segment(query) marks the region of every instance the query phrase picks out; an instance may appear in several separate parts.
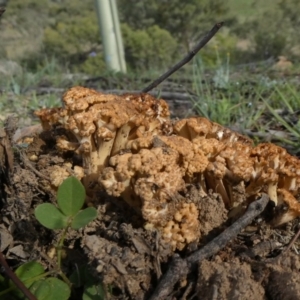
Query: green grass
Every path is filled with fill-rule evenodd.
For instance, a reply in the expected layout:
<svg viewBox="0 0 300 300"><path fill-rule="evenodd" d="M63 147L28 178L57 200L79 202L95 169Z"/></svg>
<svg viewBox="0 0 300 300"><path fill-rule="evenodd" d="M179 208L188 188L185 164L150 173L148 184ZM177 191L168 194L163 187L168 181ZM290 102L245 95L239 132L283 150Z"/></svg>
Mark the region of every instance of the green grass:
<svg viewBox="0 0 300 300"><path fill-rule="evenodd" d="M238 16L238 21L242 22L247 18L257 18L258 15L260 15L267 10L271 10L276 8L275 7L276 3L280 1L278 0L266 0L262 1L254 0L229 0L228 2L230 9L230 15L234 16Z"/></svg>
<svg viewBox="0 0 300 300"><path fill-rule="evenodd" d="M195 111L200 115L220 124L248 135L258 142L263 142L267 141L274 142L288 149L291 153L300 154L300 123L299 119L300 113L300 88L298 83L293 76L286 76L285 78L281 72L274 72L271 68L254 72L244 69L238 70L229 64L228 58L221 61L219 57L217 60L217 68L208 74L204 64L201 60L197 60L194 65L193 76L194 80L193 87L194 96L190 98L193 102Z"/></svg>
<svg viewBox="0 0 300 300"><path fill-rule="evenodd" d="M299 84L292 75L286 76L267 67L258 65L255 69L240 68L230 65L230 56L220 57L216 49L214 68L207 67L198 56L189 67L181 70L172 76L172 87L180 87L190 92L196 113L213 121L250 136L257 141L273 141L288 148L290 152L298 154L300 147L300 124L299 120L300 96ZM20 120L19 126L23 127L39 121L32 114L37 108L61 106L61 94L55 93L47 93L39 96L34 90L40 86L59 87L64 89L85 82L74 79L66 79L63 69L58 66L55 60L50 60L35 73L26 70L19 76L10 78L5 77L0 78L0 85L2 92L0 96L0 126L8 115L12 113L17 114ZM160 74L151 72L147 74L129 74L125 76L118 74L102 74L105 83L105 89L141 90ZM182 80L191 70L190 77L192 80L192 84ZM295 66L294 73L300 69Z"/></svg>
<svg viewBox="0 0 300 300"><path fill-rule="evenodd" d="M19 126L22 127L30 125L38 121L33 112L38 109L48 107L56 107L62 105L61 98L61 93L51 92L40 94L35 91L42 86L44 89L57 87L63 90L76 85L85 85L85 78L92 77L84 74L70 74L68 70L58 65L56 59L50 59L45 61L44 65L39 67L37 71L33 72L27 69L23 65L23 73L16 76L2 76L0 79L0 89L3 93L0 93L0 126L3 126L4 121L10 113L19 116ZM140 90L144 88L155 78L162 74L162 72L148 70L145 74L137 74L129 73L125 75L109 72L102 74L96 82L96 87L106 89L115 90L117 89L126 91L131 90ZM181 80L182 70L173 76L174 81L179 83Z"/></svg>
<svg viewBox="0 0 300 300"><path fill-rule="evenodd" d="M39 86L60 87L65 84L63 79L62 70L57 64L55 60L49 60L44 67L41 67L38 71L34 73L24 70L21 75L8 77L2 76L0 80L0 87L2 91L0 95L0 125L3 125L3 122L9 114L16 114L20 120L19 125L22 126L30 125L32 123L33 113L34 110L45 107L52 107L61 105L60 96L48 93L41 95L37 95L34 90Z"/></svg>
<svg viewBox="0 0 300 300"><path fill-rule="evenodd" d="M239 124L240 129L252 128L262 113L262 109L254 110L253 107L259 107L259 91L262 87L258 85L254 88L245 81L243 79L238 81L230 79L230 67L228 63L221 65L208 79L205 73L204 67L200 61L199 61L194 70L194 84L195 92L197 96L196 99L191 99L194 103L194 109L201 115L213 121L225 126L230 126ZM250 98L247 95L250 89L252 90L252 94Z"/></svg>

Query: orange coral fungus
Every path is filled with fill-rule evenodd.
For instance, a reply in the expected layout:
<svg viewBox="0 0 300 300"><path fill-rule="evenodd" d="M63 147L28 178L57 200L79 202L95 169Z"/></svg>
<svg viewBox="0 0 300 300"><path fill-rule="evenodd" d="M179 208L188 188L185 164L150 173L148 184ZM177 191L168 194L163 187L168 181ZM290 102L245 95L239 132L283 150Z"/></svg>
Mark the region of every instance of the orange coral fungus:
<svg viewBox="0 0 300 300"><path fill-rule="evenodd" d="M84 173L83 181L87 188L98 184L111 195L120 196L144 217L146 228L159 230L165 240L170 242L174 248L181 249L187 244L200 238L198 207L184 196L187 184L197 184L205 191L212 190L220 194L227 208L244 205L263 192L268 193L275 205L283 205L287 208L283 214L275 219L275 224L282 224L300 215L300 204L298 200L300 192L300 160L288 154L286 150L275 145L266 143L254 147L250 139L201 117L194 117L172 122L169 117L169 110L165 101L156 99L147 94L108 95L81 87L74 87L65 93L63 97L64 107L60 108L39 110L37 113L45 130L60 127L62 132L57 138L57 148L61 151L72 151L82 157ZM245 196L244 203L238 203L233 188L239 185L244 188Z"/></svg>

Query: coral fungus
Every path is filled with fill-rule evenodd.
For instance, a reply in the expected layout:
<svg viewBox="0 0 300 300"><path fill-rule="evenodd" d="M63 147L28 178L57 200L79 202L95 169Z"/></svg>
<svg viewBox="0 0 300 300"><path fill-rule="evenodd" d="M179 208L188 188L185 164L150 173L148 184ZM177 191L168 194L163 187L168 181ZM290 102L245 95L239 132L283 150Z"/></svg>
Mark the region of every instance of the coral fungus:
<svg viewBox="0 0 300 300"><path fill-rule="evenodd" d="M56 146L61 152L71 151L82 157L82 166L84 171L83 182L92 193L91 186L99 185L111 195L120 196L144 217L146 228L159 230L165 240L170 242L173 248L181 249L187 244L198 239L200 235L198 206L188 201L184 196L187 184L197 184L206 192L212 190L219 193L228 209L241 205L234 196L233 187L239 185L243 187L246 195L244 205L263 192L268 193L271 200L277 205L286 205L286 210L274 221L276 225L286 222L300 215L300 204L297 198L300 191L300 160L288 154L286 150L270 143L261 144L255 147L248 138L201 117L195 117L174 121L170 120L168 106L164 100L158 100L147 94L108 95L81 87L74 87L65 93L63 100L65 107L41 110L35 113L40 117L44 130L49 130L60 127L65 134L57 134Z"/></svg>

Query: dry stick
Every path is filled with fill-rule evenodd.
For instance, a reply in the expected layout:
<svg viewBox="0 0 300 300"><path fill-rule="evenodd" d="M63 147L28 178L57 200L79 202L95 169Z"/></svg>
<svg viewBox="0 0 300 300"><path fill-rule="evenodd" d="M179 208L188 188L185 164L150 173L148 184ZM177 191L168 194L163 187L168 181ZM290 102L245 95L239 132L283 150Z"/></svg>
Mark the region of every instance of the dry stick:
<svg viewBox="0 0 300 300"><path fill-rule="evenodd" d="M44 175L33 167L31 163L24 153L19 150L20 154L20 155L25 166L26 166L34 173L41 178L46 180L49 181L50 181L50 178Z"/></svg>
<svg viewBox="0 0 300 300"><path fill-rule="evenodd" d="M179 69L184 65L190 61L210 40L217 32L222 26L225 22L220 22L215 25L203 38L196 46L192 51L187 54L184 58L165 73L162 75L148 86L141 91L145 93L146 93L153 89L154 88L162 82Z"/></svg>
<svg viewBox="0 0 300 300"><path fill-rule="evenodd" d="M212 256L220 250L225 247L228 242L237 236L239 232L253 221L253 219L259 215L263 211L267 204L269 200L268 196L264 193L261 198L251 203L248 208L244 215L229 227L221 233L221 234L199 250L196 251L185 259L182 259L178 254L174 256L170 266L166 274L162 278L154 292L149 300L162 299L167 299L168 295L172 292L176 283L184 276L186 276L195 264L198 263L204 259Z"/></svg>
<svg viewBox="0 0 300 300"><path fill-rule="evenodd" d="M0 262L3 267L4 267L5 271L8 276L18 288L18 289L22 291L25 296L30 300L37 300L37 299L27 288L24 284L15 274L10 268L7 263L1 251L0 253Z"/></svg>
<svg viewBox="0 0 300 300"><path fill-rule="evenodd" d="M300 234L300 228L298 231L290 242L288 246L280 255L287 253L291 248L298 238Z"/></svg>

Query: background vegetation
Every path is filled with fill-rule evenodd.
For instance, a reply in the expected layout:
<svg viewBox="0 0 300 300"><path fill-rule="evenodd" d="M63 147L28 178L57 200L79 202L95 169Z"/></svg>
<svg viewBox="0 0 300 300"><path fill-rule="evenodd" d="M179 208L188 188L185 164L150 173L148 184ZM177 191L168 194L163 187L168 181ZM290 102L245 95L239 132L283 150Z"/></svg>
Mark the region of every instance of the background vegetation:
<svg viewBox="0 0 300 300"><path fill-rule="evenodd" d="M196 113L249 135L258 140L279 140L291 147L291 151L298 154L300 135L300 124L298 120L300 97L298 74L300 53L300 37L298 30L300 23L300 0L231 0L227 1L217 0L139 0L117 0L126 58L128 74L116 74L107 71L103 58L101 40L93 0L0 0L0 5L6 5L6 11L0 20L0 90L0 124L4 121L8 113L17 113L20 118L20 126L29 125L34 119L32 112L39 107L60 105L61 92L67 87L78 83L106 90L140 90L186 54L204 34L218 21L225 21L225 25L195 59L172 77L167 90L173 92L179 91L187 93L193 107L193 112L185 107L180 110L189 113ZM278 68L276 62L279 55L288 60L286 66Z"/></svg>
<svg viewBox="0 0 300 300"><path fill-rule="evenodd" d="M201 55L203 59L212 64L211 49L215 43L222 46L218 48L221 54L231 52L231 63L241 63L284 55L298 59L300 38L297 31L300 20L297 13L300 8L300 2L296 0L276 0L272 1L244 0L189 0L183 2L179 0L170 1L160 0L117 0L121 22L127 62L129 70L141 72L150 68L159 70L167 67L177 58L188 51L215 22L222 20L226 21L226 28L221 31ZM61 66L70 70L84 72L90 74L99 74L105 70L105 65L103 61L102 49L94 5L94 0L11 0L7 1L1 0L7 7L7 11L1 20L1 41L0 50L1 58L10 59L25 64L32 69L36 69L47 62L53 56Z"/></svg>

